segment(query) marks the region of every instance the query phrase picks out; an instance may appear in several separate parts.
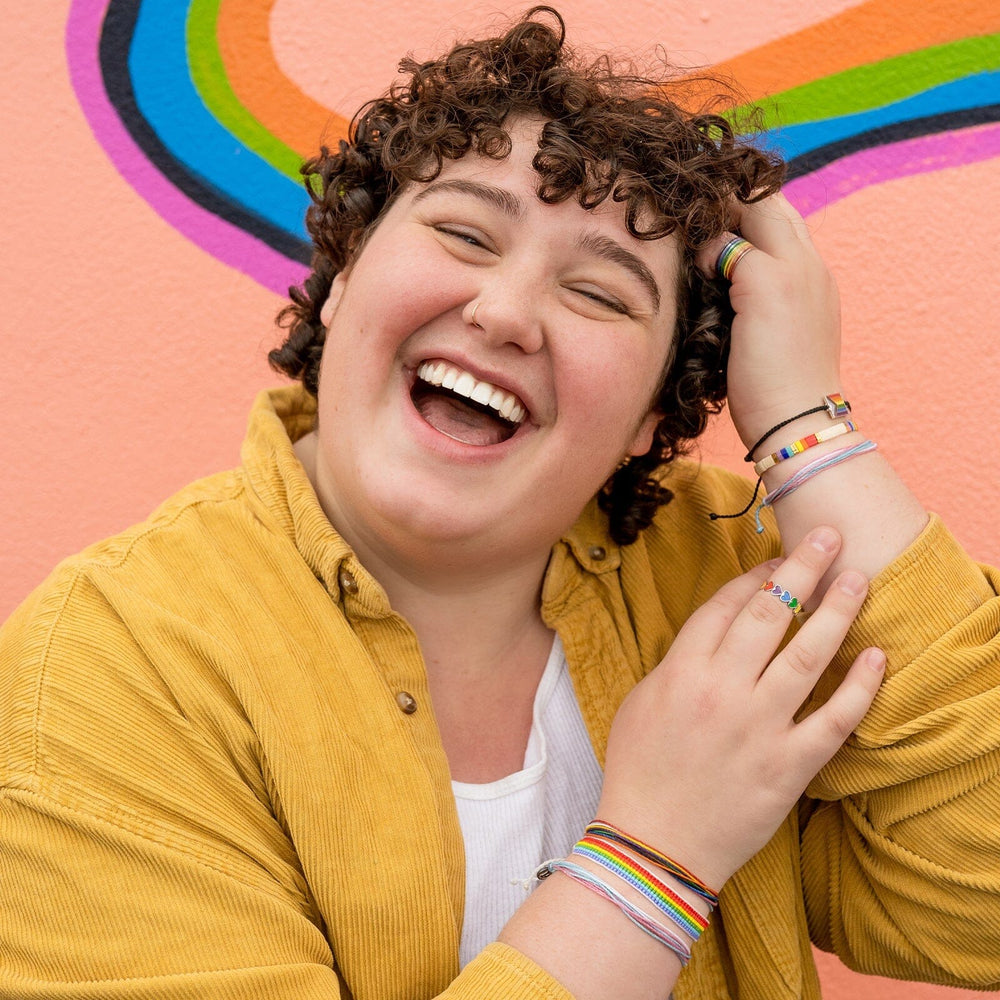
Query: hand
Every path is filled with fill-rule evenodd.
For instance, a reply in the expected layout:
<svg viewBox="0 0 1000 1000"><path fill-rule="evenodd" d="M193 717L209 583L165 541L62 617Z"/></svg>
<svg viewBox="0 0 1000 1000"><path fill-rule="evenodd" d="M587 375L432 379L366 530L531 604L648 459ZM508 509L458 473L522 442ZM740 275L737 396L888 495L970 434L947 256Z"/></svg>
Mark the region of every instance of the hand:
<svg viewBox="0 0 1000 1000"><path fill-rule="evenodd" d="M834 281L813 244L805 221L780 193L752 205L733 204L738 230L755 247L740 259L733 273L729 297L735 313L728 370L728 401L730 414L746 447L750 448L772 425L821 403L823 395L841 390L839 297ZM733 235L729 232L699 253L698 264L705 273L715 277L716 258Z"/></svg>
<svg viewBox="0 0 1000 1000"><path fill-rule="evenodd" d="M838 575L819 605L780 654L774 656L793 615L777 597L760 590L763 580L772 579L802 599L808 599L840 547L839 535L828 527L812 531L783 562L761 566L728 583L687 621L662 663L629 694L617 713L610 733L599 817L622 828L674 858L716 889L771 838L817 771L829 760L864 716L880 685L885 657L876 648L863 651L829 701L799 723L793 719L842 642L863 601L868 585L863 575L850 571Z"/></svg>

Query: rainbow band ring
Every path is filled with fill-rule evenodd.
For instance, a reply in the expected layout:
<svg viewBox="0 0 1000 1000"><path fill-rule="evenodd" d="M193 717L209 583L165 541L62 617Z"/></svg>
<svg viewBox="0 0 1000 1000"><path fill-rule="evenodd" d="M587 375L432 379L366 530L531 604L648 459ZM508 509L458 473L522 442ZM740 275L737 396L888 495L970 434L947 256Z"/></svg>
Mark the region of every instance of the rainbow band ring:
<svg viewBox="0 0 1000 1000"><path fill-rule="evenodd" d="M716 262L716 271L723 280L731 281L733 272L738 262L753 246L750 242L741 237L735 237L724 246Z"/></svg>
<svg viewBox="0 0 1000 1000"><path fill-rule="evenodd" d="M759 477L766 471L783 461L810 448L824 442L857 430L857 425L848 419L825 430L809 435L790 444L765 457L754 465L754 472Z"/></svg>
<svg viewBox="0 0 1000 1000"><path fill-rule="evenodd" d="M779 585L768 579L761 587L760 590L771 594L777 597L795 616L804 610L802 604L786 590Z"/></svg>

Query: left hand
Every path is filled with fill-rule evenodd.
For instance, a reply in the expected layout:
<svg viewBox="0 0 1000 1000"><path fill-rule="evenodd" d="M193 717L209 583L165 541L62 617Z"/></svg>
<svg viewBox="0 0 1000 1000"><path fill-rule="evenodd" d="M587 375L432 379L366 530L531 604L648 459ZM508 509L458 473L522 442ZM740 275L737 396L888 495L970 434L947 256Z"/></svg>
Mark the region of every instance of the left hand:
<svg viewBox="0 0 1000 1000"><path fill-rule="evenodd" d="M836 284L814 246L805 221L782 194L777 194L752 205L734 204L734 214L739 231L754 247L739 260L731 279L730 298L735 314L728 370L728 399L730 414L744 444L749 448L768 428L794 414L820 404L824 395L840 390L840 309ZM698 264L705 273L716 277L715 266L720 252L734 234L726 233L699 253Z"/></svg>

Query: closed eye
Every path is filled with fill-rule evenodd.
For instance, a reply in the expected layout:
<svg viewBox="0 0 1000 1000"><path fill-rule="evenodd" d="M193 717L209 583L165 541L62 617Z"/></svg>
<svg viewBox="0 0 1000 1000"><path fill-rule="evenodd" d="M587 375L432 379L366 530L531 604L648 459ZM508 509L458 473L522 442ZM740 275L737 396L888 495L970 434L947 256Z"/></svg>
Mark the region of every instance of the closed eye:
<svg viewBox="0 0 1000 1000"><path fill-rule="evenodd" d="M474 247L485 249L489 249L483 241L472 232L446 225L438 225L434 227L435 231L447 236L454 238Z"/></svg>
<svg viewBox="0 0 1000 1000"><path fill-rule="evenodd" d="M625 316L631 315L629 309L619 300L592 290L584 288L576 288L572 290L587 299L596 303L610 310Z"/></svg>

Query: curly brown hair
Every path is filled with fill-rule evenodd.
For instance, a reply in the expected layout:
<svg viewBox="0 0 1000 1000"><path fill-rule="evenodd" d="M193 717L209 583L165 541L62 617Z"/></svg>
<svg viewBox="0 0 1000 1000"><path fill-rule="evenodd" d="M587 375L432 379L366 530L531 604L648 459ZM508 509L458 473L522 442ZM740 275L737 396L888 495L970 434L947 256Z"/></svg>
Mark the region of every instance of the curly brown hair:
<svg viewBox="0 0 1000 1000"><path fill-rule="evenodd" d="M506 125L512 117L530 116L544 119L533 165L539 176L538 197L548 204L574 197L587 210L609 198L623 204L627 229L636 238L654 240L676 233L681 250L676 337L653 407L662 414L649 453L631 459L611 476L598 497L616 543L631 544L673 494L660 483L660 469L688 448L724 404L732 313L725 285L703 277L693 262L697 251L730 227L732 198L751 203L780 189L785 167L777 156L753 147L719 111L719 100L733 105L731 92L691 112L680 105L691 93L689 82L673 79L666 68L656 80L620 66L608 55L587 62L565 45L565 24L552 7L534 7L500 36L458 44L441 58L421 63L406 57L399 66L406 78L359 111L335 153L326 148L301 167L312 202L305 220L314 245L310 275L300 287L290 288L291 301L277 319L289 331L284 344L268 354L271 365L317 394L325 330L320 315L335 276L350 262L397 193L408 183L434 180L446 160L457 160L469 152L501 160L512 148Z"/></svg>

